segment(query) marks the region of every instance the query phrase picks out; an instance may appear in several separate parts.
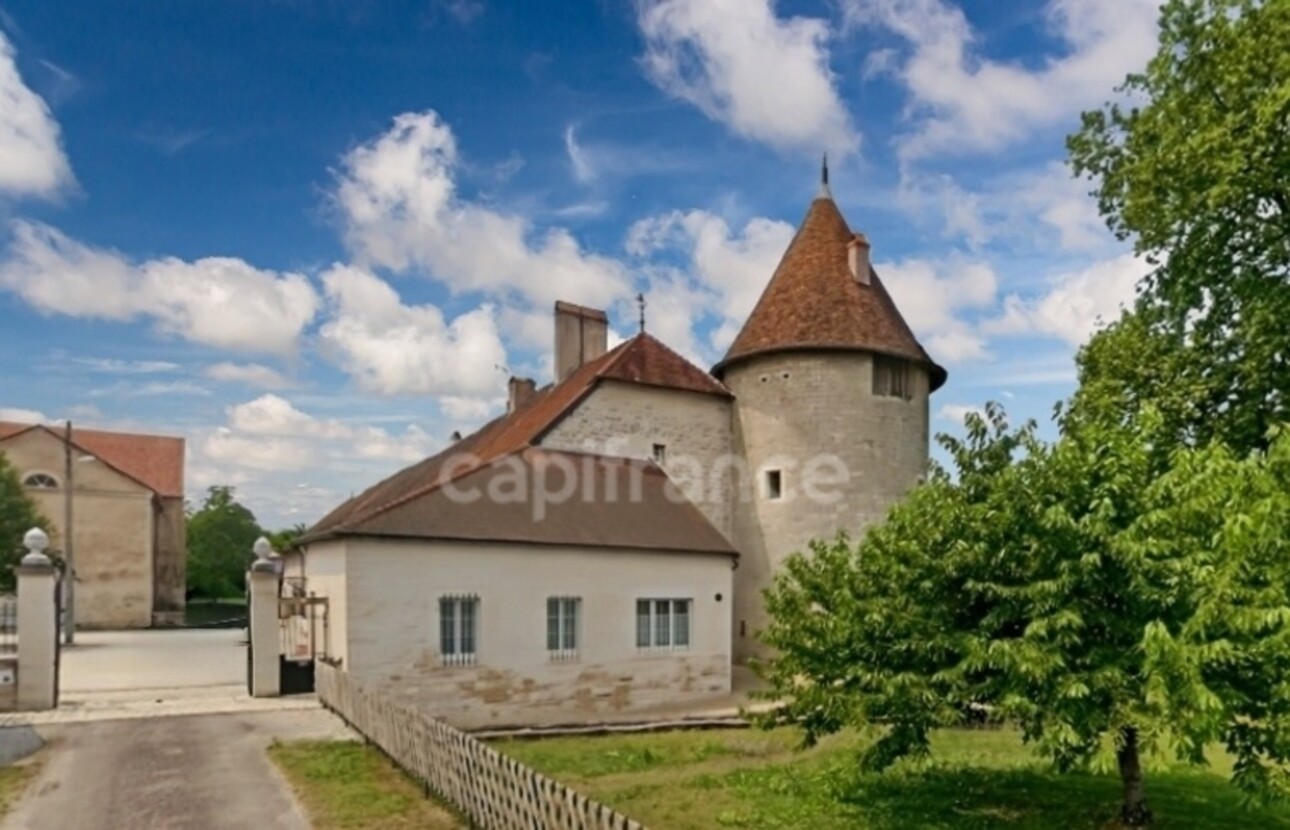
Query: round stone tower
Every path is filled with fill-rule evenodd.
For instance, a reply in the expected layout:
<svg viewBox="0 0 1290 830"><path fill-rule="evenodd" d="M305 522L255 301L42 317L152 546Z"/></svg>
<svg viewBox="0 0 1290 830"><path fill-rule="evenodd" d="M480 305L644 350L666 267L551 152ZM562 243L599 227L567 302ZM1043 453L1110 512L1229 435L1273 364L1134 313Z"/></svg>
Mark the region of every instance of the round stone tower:
<svg viewBox="0 0 1290 830"><path fill-rule="evenodd" d="M742 660L761 651L755 635L767 622L761 595L779 564L792 552L805 550L811 539L831 539L842 529L856 536L923 477L928 461L929 395L946 381L946 372L924 352L870 264L868 240L850 229L828 191L826 170L822 186L753 312L713 373L734 393L734 447L746 466L742 484L732 493L733 541L740 553L734 596L735 659Z"/></svg>

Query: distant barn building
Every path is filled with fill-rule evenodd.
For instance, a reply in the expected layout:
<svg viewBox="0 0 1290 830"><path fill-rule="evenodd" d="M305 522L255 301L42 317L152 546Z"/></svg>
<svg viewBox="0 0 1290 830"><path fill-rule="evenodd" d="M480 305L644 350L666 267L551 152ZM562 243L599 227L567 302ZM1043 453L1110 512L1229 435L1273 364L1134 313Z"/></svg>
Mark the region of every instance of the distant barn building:
<svg viewBox="0 0 1290 830"><path fill-rule="evenodd" d="M54 528L52 547L62 551L65 541L66 472L69 448L72 462L73 544L75 571L75 620L79 628L118 629L182 624L185 606L185 584L184 439L175 437L81 429L73 430L70 448L63 427L0 422L0 449L17 471L20 480Z"/></svg>

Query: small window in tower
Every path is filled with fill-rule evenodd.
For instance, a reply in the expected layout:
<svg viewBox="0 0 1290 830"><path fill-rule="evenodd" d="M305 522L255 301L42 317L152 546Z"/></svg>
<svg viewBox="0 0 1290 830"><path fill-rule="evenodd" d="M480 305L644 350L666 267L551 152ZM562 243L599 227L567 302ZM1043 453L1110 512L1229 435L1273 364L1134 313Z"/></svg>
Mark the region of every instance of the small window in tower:
<svg viewBox="0 0 1290 830"><path fill-rule="evenodd" d="M873 364L873 378L872 391L874 395L881 396L903 398L907 400L912 397L911 380L911 375L908 362L897 358L875 356Z"/></svg>
<svg viewBox="0 0 1290 830"><path fill-rule="evenodd" d="M666 462L666 444L656 443L652 445L652 458L655 463L661 466Z"/></svg>
<svg viewBox="0 0 1290 830"><path fill-rule="evenodd" d="M767 470L765 473L765 484L764 491L765 497L769 500L777 500L782 498L782 471L777 470Z"/></svg>

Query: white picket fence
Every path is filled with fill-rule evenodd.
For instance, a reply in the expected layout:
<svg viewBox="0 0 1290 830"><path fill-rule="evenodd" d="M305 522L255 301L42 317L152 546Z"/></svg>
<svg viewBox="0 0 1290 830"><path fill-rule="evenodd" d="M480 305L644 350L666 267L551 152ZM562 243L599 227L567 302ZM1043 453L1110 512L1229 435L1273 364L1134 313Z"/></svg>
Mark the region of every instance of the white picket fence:
<svg viewBox="0 0 1290 830"><path fill-rule="evenodd" d="M319 660L316 669L316 690L324 706L335 712L414 777L484 830L646 830L642 825L541 774L443 722L357 685L343 670Z"/></svg>

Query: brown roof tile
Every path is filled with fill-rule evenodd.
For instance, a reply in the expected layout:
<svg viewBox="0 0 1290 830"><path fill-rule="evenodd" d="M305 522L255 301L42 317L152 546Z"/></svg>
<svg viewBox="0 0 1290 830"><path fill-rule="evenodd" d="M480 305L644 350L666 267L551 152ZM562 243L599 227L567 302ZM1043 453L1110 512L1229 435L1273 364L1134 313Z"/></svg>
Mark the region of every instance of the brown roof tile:
<svg viewBox="0 0 1290 830"><path fill-rule="evenodd" d="M321 519L302 537L302 541L344 533L381 513L389 511L482 468L496 460L532 446L592 391L596 384L607 379L729 397L730 393L722 384L648 334L642 333L578 368L564 380L537 391L522 408L498 418L432 457L402 470L342 504Z"/></svg>
<svg viewBox="0 0 1290 830"><path fill-rule="evenodd" d="M73 445L147 487L163 497L184 497L184 438L165 436L74 428L72 433ZM55 426L35 425L0 422L0 440L31 429L39 429L54 435L58 440L63 441L63 428Z"/></svg>
<svg viewBox="0 0 1290 830"><path fill-rule="evenodd" d="M737 555L728 541L652 462L550 450L534 446L507 456L457 479L452 486L431 490L345 529L345 535L504 542L540 545L564 545ZM547 482L548 491L529 485L521 488L522 498L499 501L486 497L495 479L511 493L518 475L528 482ZM557 492L566 487L572 498L557 500L537 499L535 494ZM456 498L454 494L479 495L471 499Z"/></svg>
<svg viewBox="0 0 1290 830"><path fill-rule="evenodd" d="M848 261L848 243L855 237L832 199L824 194L813 201L794 238L750 316L720 363L712 371L719 377L730 364L760 353L794 349L856 349L904 357L929 366L934 390L945 382L946 371L931 360L907 325L876 273L870 269L870 285L863 285L852 277Z"/></svg>

